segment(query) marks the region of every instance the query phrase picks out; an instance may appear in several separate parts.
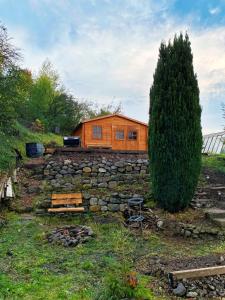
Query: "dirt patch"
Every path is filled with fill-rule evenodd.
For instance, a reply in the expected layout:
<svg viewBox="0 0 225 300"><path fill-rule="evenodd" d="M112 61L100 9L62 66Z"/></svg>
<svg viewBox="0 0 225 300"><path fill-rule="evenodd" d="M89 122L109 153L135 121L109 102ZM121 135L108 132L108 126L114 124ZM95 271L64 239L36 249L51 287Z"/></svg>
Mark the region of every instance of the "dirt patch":
<svg viewBox="0 0 225 300"><path fill-rule="evenodd" d="M205 167L202 171L203 176L207 184L212 185L225 185L225 173L220 172L216 170Z"/></svg>
<svg viewBox="0 0 225 300"><path fill-rule="evenodd" d="M137 261L137 270L143 274L150 275L164 275L170 272L174 271L191 269L208 267L220 265L225 265L225 253L223 254L213 254L205 256L186 258L173 259L169 260L163 257L155 256L148 258L143 258Z"/></svg>

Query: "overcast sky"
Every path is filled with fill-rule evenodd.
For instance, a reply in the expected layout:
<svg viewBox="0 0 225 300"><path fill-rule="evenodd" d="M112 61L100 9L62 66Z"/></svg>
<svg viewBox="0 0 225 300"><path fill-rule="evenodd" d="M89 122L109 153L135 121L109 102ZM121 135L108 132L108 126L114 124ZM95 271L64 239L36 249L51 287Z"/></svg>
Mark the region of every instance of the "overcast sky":
<svg viewBox="0 0 225 300"><path fill-rule="evenodd" d="M0 19L7 27L15 45L22 49L23 57L22 65L37 73L43 61L47 58L52 62L60 75L62 81L68 90L78 97L89 100L93 100L100 104L117 103L121 102L124 115L148 122L149 92L158 57L158 49L162 40L166 41L181 31L188 32L192 45L195 72L198 76L202 109L202 124L204 134L223 130L225 122L222 117L221 105L225 100L225 0L81 0L0 0Z"/></svg>

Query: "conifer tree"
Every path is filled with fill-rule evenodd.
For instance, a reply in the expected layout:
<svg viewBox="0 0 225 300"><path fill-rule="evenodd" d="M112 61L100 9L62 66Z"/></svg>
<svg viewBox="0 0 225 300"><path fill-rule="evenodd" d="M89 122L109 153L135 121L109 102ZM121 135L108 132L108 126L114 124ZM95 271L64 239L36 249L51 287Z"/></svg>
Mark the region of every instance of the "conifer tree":
<svg viewBox="0 0 225 300"><path fill-rule="evenodd" d="M171 212L176 212L185 208L189 203L194 195L195 190L197 185L201 167L201 152L202 144L201 121L201 108L199 102L199 91L197 79L193 66L193 57L189 38L186 33L185 38L181 33L179 36L175 36L173 42L168 44L162 43L159 50L159 56L157 65L154 76L153 84L150 90L150 108L149 131L149 153L152 185L154 197L161 207Z"/></svg>

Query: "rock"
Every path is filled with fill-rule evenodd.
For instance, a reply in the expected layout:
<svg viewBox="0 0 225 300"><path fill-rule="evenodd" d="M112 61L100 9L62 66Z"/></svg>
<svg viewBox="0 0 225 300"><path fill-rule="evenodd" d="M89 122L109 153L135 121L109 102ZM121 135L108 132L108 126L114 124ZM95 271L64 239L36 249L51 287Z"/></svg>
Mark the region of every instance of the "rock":
<svg viewBox="0 0 225 300"><path fill-rule="evenodd" d="M83 173L91 173L92 169L89 167L84 167L83 169ZM76 173L77 173L77 172L76 171Z"/></svg>
<svg viewBox="0 0 225 300"><path fill-rule="evenodd" d="M209 284L208 286L211 291L214 291L215 289L215 287L214 286Z"/></svg>
<svg viewBox="0 0 225 300"><path fill-rule="evenodd" d="M222 263L224 262L224 257L221 255L219 260L221 264Z"/></svg>
<svg viewBox="0 0 225 300"><path fill-rule="evenodd" d="M101 206L101 211L107 211L108 209L108 207L106 206Z"/></svg>
<svg viewBox="0 0 225 300"><path fill-rule="evenodd" d="M106 173L106 169L104 168L100 168L97 170L101 173Z"/></svg>
<svg viewBox="0 0 225 300"><path fill-rule="evenodd" d="M90 198L90 205L97 205L98 203L98 199L96 198Z"/></svg>
<svg viewBox="0 0 225 300"><path fill-rule="evenodd" d="M120 205L118 204L108 204L108 209L111 211L116 212L120 210Z"/></svg>
<svg viewBox="0 0 225 300"><path fill-rule="evenodd" d="M125 204L120 204L120 211L125 211L125 210L127 207L127 205Z"/></svg>
<svg viewBox="0 0 225 300"><path fill-rule="evenodd" d="M89 189L93 186L91 184L83 184L83 189Z"/></svg>
<svg viewBox="0 0 225 300"><path fill-rule="evenodd" d="M107 204L104 200L100 199L98 202L99 205L104 206Z"/></svg>
<svg viewBox="0 0 225 300"><path fill-rule="evenodd" d="M68 173L67 170L63 169L60 171L60 174L65 175Z"/></svg>
<svg viewBox="0 0 225 300"><path fill-rule="evenodd" d="M70 159L66 159L65 161L64 159L64 165L68 165L71 164L71 160Z"/></svg>
<svg viewBox="0 0 225 300"><path fill-rule="evenodd" d="M158 228L161 229L163 228L164 222L162 220L158 220L156 225L157 225Z"/></svg>
<svg viewBox="0 0 225 300"><path fill-rule="evenodd" d="M186 230L185 231L184 236L186 237L190 237L192 233L190 232L192 231Z"/></svg>
<svg viewBox="0 0 225 300"><path fill-rule="evenodd" d="M107 188L108 187L107 183L103 182L101 183L100 184L99 182L98 187L103 188Z"/></svg>
<svg viewBox="0 0 225 300"><path fill-rule="evenodd" d="M45 169L44 172L45 177L46 176L50 175L50 173L49 169Z"/></svg>
<svg viewBox="0 0 225 300"><path fill-rule="evenodd" d="M178 286L174 289L173 290L173 294L180 297L184 296L186 293L186 289L184 285L182 284L184 283L178 283Z"/></svg>
<svg viewBox="0 0 225 300"><path fill-rule="evenodd" d="M189 292L186 294L187 299L188 298L194 298L198 297L198 293L193 291Z"/></svg>
<svg viewBox="0 0 225 300"><path fill-rule="evenodd" d="M121 161L119 161L115 163L115 166L118 167L123 167L124 165L125 164Z"/></svg>
<svg viewBox="0 0 225 300"><path fill-rule="evenodd" d="M92 205L94 206L90 206L90 211L93 212L97 212L101 210L101 206L99 205Z"/></svg>
<svg viewBox="0 0 225 300"><path fill-rule="evenodd" d="M132 166L128 165L127 167L126 165L126 170L127 172L131 172L132 170Z"/></svg>
<svg viewBox="0 0 225 300"><path fill-rule="evenodd" d="M117 187L117 182L115 181L109 181L108 186L111 190L112 189L116 187Z"/></svg>

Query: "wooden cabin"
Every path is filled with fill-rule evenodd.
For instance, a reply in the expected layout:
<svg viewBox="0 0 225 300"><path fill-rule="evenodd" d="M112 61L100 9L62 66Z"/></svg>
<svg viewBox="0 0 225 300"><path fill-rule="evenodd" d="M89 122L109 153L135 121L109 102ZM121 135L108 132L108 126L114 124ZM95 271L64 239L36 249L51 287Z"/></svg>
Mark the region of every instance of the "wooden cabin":
<svg viewBox="0 0 225 300"><path fill-rule="evenodd" d="M112 114L88 120L81 122L73 132L73 136L79 136L81 141L81 147L86 148L102 148L116 150L126 150L147 151L147 142L148 126L147 124L119 114Z"/></svg>

